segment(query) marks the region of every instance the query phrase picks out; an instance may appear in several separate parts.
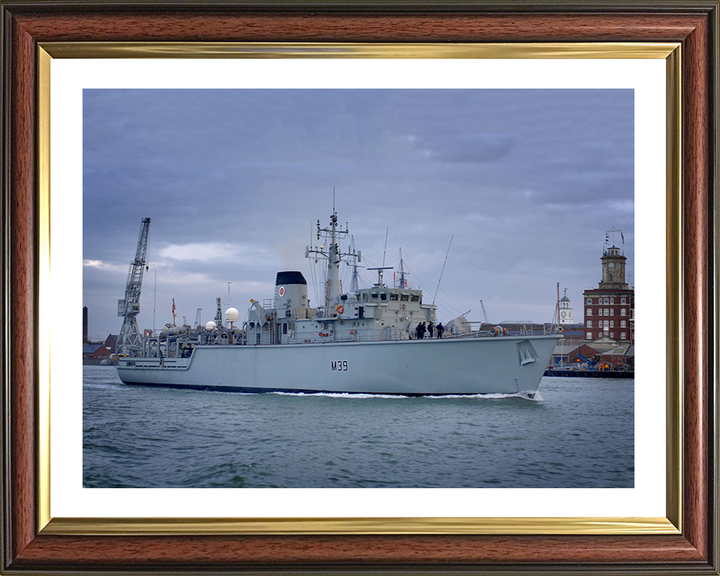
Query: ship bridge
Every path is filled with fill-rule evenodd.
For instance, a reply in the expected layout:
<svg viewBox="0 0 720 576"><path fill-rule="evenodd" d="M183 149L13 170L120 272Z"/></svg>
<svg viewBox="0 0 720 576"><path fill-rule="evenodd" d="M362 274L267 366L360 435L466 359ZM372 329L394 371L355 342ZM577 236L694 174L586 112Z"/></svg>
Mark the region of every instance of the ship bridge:
<svg viewBox="0 0 720 576"><path fill-rule="evenodd" d="M388 304L391 309L419 309L422 304L422 290L402 289L375 286L371 288L357 290L355 294L358 302L369 303Z"/></svg>

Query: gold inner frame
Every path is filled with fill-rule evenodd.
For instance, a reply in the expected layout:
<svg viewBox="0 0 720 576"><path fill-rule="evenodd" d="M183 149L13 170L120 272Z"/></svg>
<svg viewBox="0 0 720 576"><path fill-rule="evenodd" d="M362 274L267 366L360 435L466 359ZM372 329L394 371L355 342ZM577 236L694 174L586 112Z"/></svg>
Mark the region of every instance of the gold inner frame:
<svg viewBox="0 0 720 576"><path fill-rule="evenodd" d="M668 43L416 44L238 43L146 43L61 42L38 44L38 123L39 295L40 324L38 332L39 368L38 401L38 528L44 534L118 535L139 534L165 535L212 534L568 534L593 535L648 534L677 534L681 533L682 453L682 361L681 254L681 72L680 43ZM666 63L666 156L667 256L666 471L666 518L572 518L563 517L497 518L178 518L52 518L50 511L50 429L51 376L49 336L52 327L42 321L47 305L43 298L48 286L51 258L50 233L51 222L50 205L50 75L52 58L340 58L573 59L664 59Z"/></svg>

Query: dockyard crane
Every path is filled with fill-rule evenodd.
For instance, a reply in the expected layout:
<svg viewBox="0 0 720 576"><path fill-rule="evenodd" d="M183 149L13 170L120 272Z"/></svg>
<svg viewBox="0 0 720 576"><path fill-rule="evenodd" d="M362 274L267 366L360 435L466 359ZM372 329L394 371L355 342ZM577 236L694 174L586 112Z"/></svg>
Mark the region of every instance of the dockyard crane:
<svg viewBox="0 0 720 576"><path fill-rule="evenodd" d="M481 307L483 315L483 320L485 323L489 323L488 317L486 313L484 305L482 300L480 300Z"/></svg>
<svg viewBox="0 0 720 576"><path fill-rule="evenodd" d="M140 310L139 301L141 292L142 280L146 259L150 218L143 218L138 240L135 258L130 266L124 299L118 300L118 316L124 317L123 323L118 340L116 350L118 355L134 356L141 349L141 337L136 318Z"/></svg>

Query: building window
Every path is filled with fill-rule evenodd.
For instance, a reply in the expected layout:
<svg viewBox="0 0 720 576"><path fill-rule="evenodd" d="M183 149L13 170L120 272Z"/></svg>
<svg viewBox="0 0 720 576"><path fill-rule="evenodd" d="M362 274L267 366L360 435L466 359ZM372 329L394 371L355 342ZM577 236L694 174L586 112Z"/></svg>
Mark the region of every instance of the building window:
<svg viewBox="0 0 720 576"><path fill-rule="evenodd" d="M614 310L615 309L610 309L610 316L614 316L615 315Z"/></svg>
<svg viewBox="0 0 720 576"><path fill-rule="evenodd" d="M588 308L586 312L587 317L588 316L592 316L592 309Z"/></svg>
<svg viewBox="0 0 720 576"><path fill-rule="evenodd" d="M609 316L609 311L608 309L604 309L604 311L603 315L605 316Z"/></svg>
<svg viewBox="0 0 720 576"><path fill-rule="evenodd" d="M615 326L614 327L614 322L612 319L610 322L610 328L614 328Z"/></svg>
<svg viewBox="0 0 720 576"><path fill-rule="evenodd" d="M586 327L588 328L592 328L592 321L590 320L589 319L586 323Z"/></svg>
<svg viewBox="0 0 720 576"><path fill-rule="evenodd" d="M626 310L625 308L621 308L621 316L625 316L626 314Z"/></svg>
<svg viewBox="0 0 720 576"><path fill-rule="evenodd" d="M621 304L625 304L627 303L627 299L625 298L621 298Z"/></svg>
<svg viewBox="0 0 720 576"><path fill-rule="evenodd" d="M592 300L591 298L587 298L587 302L585 303L589 304L592 304Z"/></svg>
<svg viewBox="0 0 720 576"><path fill-rule="evenodd" d="M607 298L604 299L604 304L609 304L609 299Z"/></svg>
<svg viewBox="0 0 720 576"><path fill-rule="evenodd" d="M610 298L610 302L608 303L613 304L614 304L614 298Z"/></svg>
<svg viewBox="0 0 720 576"><path fill-rule="evenodd" d="M614 332L611 332L610 335L611 339L612 338L616 337L614 336Z"/></svg>
<svg viewBox="0 0 720 576"><path fill-rule="evenodd" d="M626 337L626 333L624 332L621 333L621 338L622 340L626 340L627 339Z"/></svg>
<svg viewBox="0 0 720 576"><path fill-rule="evenodd" d="M607 331L609 328L609 321L605 320L607 321L603 321L603 329Z"/></svg>
<svg viewBox="0 0 720 576"><path fill-rule="evenodd" d="M624 320L622 320L621 323L621 328L625 328L627 327L626 325L626 321Z"/></svg>
<svg viewBox="0 0 720 576"><path fill-rule="evenodd" d="M593 339L592 338L592 334L591 332L587 332L586 334L586 338L589 340Z"/></svg>

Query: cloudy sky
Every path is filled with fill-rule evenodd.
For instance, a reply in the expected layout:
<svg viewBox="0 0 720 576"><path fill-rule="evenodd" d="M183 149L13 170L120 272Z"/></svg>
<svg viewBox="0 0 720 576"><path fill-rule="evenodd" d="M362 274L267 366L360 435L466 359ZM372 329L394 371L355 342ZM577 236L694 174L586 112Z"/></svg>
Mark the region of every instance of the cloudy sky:
<svg viewBox="0 0 720 576"><path fill-rule="evenodd" d="M468 319L482 321L481 299L490 321L522 320L548 323L553 317L557 282L572 301L575 321L582 320L581 294L600 280L600 262L607 229L622 229L630 283L634 282L633 90L130 90L84 90L83 117L83 300L89 311L89 333L92 338L120 332L116 300L122 299L143 216L152 218L139 321L140 329L158 327L172 321L172 298L177 306L178 322L193 323L200 307L203 323L215 316L215 297L229 298L243 317L251 299L272 298L277 270L301 270L306 277L312 307L320 304L319 267L303 257L316 221L328 225L334 195L340 223L347 222L365 266L398 266L400 249L412 287L424 289L424 302L436 301L439 318L445 322L469 310ZM365 286L374 283L375 273L360 269ZM344 286L349 286L349 268L344 269Z"/></svg>

